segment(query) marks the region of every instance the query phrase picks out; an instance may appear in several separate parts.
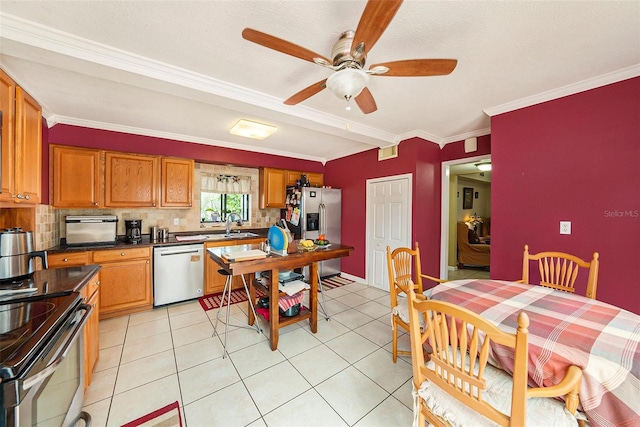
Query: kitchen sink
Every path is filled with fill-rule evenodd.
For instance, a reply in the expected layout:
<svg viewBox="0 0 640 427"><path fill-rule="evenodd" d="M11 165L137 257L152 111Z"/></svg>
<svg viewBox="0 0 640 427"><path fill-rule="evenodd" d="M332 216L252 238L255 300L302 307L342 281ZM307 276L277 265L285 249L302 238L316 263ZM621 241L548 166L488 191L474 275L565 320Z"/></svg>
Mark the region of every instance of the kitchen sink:
<svg viewBox="0 0 640 427"><path fill-rule="evenodd" d="M211 234L207 235L207 240L218 240L235 239L240 238L259 237L259 235L254 233L248 232L239 232L241 233L219 234Z"/></svg>

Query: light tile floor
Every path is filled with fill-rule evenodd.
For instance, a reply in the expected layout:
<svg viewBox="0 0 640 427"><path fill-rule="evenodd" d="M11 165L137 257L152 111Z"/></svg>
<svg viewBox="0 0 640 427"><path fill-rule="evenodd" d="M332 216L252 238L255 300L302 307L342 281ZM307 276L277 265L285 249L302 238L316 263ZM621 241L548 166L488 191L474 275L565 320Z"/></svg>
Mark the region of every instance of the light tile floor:
<svg viewBox="0 0 640 427"><path fill-rule="evenodd" d="M490 279L490 273L487 268L479 267L468 267L470 268L457 269L453 271L448 271L448 280L476 279Z"/></svg>
<svg viewBox="0 0 640 427"><path fill-rule="evenodd" d="M325 292L331 320L318 319L318 333L312 334L306 321L282 329L277 351L271 351L266 335L245 328L230 327L228 337L229 358L223 358L222 337L212 336L216 310L205 312L197 301L173 305L148 312L100 321L100 357L92 383L85 397L84 408L93 417L93 426L118 426L175 401L179 401L185 426L409 426L412 422L412 374L410 357L399 357L396 365L392 361L389 292L356 283ZM246 323L246 303L232 305L232 313ZM403 333L399 339L399 347L409 348L409 336ZM268 333L267 323L261 321L262 329Z"/></svg>

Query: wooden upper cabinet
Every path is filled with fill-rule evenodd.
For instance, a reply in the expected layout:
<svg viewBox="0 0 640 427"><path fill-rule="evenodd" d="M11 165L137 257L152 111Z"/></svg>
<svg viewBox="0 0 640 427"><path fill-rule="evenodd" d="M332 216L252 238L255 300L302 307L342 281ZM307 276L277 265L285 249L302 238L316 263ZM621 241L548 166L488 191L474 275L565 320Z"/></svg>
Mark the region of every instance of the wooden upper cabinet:
<svg viewBox="0 0 640 427"><path fill-rule="evenodd" d="M301 171L286 170L286 186L296 186L298 181L300 180L302 173Z"/></svg>
<svg viewBox="0 0 640 427"><path fill-rule="evenodd" d="M311 187L323 187L324 185L324 175L321 173L306 173L308 181L309 181Z"/></svg>
<svg viewBox="0 0 640 427"><path fill-rule="evenodd" d="M285 208L286 192L286 171L281 169L261 168L260 170L259 197L260 201L259 206L261 209L268 208Z"/></svg>
<svg viewBox="0 0 640 427"><path fill-rule="evenodd" d="M1 157L2 161L1 170L1 189L0 200L9 201L13 200L12 196L14 189L14 148L15 138L14 134L15 116L15 95L16 83L0 69L0 111L2 111Z"/></svg>
<svg viewBox="0 0 640 427"><path fill-rule="evenodd" d="M105 152L105 207L158 207L159 157L110 152Z"/></svg>
<svg viewBox="0 0 640 427"><path fill-rule="evenodd" d="M0 201L31 205L40 204L41 196L42 127L41 119L42 113L40 105L8 76L0 70L0 107L2 114L2 191L0 195ZM4 203L5 207L11 206Z"/></svg>
<svg viewBox="0 0 640 427"><path fill-rule="evenodd" d="M304 172L302 171L286 170L286 186L296 186L302 175L306 175L308 181L311 187L322 187L324 184L324 175L321 173Z"/></svg>
<svg viewBox="0 0 640 427"><path fill-rule="evenodd" d="M161 158L161 206L166 207L191 207L193 202L194 161L188 159L166 158Z"/></svg>
<svg viewBox="0 0 640 427"><path fill-rule="evenodd" d="M93 208L102 206L101 195L101 178L100 163L101 151L97 150L60 146L51 146L51 173L53 185L52 190L52 206L60 208Z"/></svg>

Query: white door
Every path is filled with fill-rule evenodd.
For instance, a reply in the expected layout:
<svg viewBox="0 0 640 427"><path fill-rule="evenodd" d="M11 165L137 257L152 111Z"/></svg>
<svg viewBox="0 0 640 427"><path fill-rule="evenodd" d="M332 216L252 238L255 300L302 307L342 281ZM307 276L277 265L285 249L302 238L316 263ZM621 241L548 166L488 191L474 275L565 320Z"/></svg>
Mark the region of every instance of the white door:
<svg viewBox="0 0 640 427"><path fill-rule="evenodd" d="M389 290L386 255L386 247L389 246L392 250L398 247L411 247L410 237L411 233L411 174L376 179L367 181L367 271L367 283L383 290Z"/></svg>

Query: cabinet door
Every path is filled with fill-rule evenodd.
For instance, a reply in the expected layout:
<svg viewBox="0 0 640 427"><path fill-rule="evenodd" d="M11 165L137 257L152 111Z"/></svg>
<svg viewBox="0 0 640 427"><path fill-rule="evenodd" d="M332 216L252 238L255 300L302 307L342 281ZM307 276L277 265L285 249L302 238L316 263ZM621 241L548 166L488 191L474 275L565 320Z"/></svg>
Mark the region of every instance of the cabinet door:
<svg viewBox="0 0 640 427"><path fill-rule="evenodd" d="M206 252L207 248L215 247L230 246L235 244L235 241L226 241L214 242L209 242L205 243L205 287L204 293L207 295L219 293L223 292L225 281L227 276L218 273L220 266L215 262L211 258Z"/></svg>
<svg viewBox="0 0 640 427"><path fill-rule="evenodd" d="M287 170L286 173L286 186L296 186L298 181L301 177L302 173L301 171L297 171Z"/></svg>
<svg viewBox="0 0 640 427"><path fill-rule="evenodd" d="M19 203L34 204L40 203L41 183L42 139L42 124L41 120L42 114L41 107L32 97L19 87L16 87L15 156L15 188L16 198L13 200Z"/></svg>
<svg viewBox="0 0 640 427"><path fill-rule="evenodd" d="M53 185L52 206L60 208L89 208L101 206L100 189L101 180L100 167L100 150L95 150L58 146L52 146L51 153L51 163L52 167L51 174Z"/></svg>
<svg viewBox="0 0 640 427"><path fill-rule="evenodd" d="M286 171L280 169L262 168L260 171L260 208L285 208L286 193L285 176Z"/></svg>
<svg viewBox="0 0 640 427"><path fill-rule="evenodd" d="M151 280L151 265L149 259L134 260L101 264L100 299L99 310L101 319L111 317L120 311L133 312L151 309L153 302Z"/></svg>
<svg viewBox="0 0 640 427"><path fill-rule="evenodd" d="M93 372L99 357L99 290L92 292L100 283L99 279L100 275L99 272L90 282L85 289L88 296L86 303L94 308L84 328L84 364L85 382L84 386L86 391L91 382Z"/></svg>
<svg viewBox="0 0 640 427"><path fill-rule="evenodd" d="M161 206L166 207L191 207L193 199L193 189L194 161L186 159L162 158L161 161Z"/></svg>
<svg viewBox="0 0 640 427"><path fill-rule="evenodd" d="M0 111L2 111L1 156L1 187L0 200L7 201L12 201L14 177L14 146L15 100L15 93L16 83L6 74L0 69Z"/></svg>
<svg viewBox="0 0 640 427"><path fill-rule="evenodd" d="M321 173L307 173L306 175L311 187L322 187L324 184L324 175Z"/></svg>
<svg viewBox="0 0 640 427"><path fill-rule="evenodd" d="M121 153L105 152L105 207L156 207L158 203L159 159L154 156L143 156Z"/></svg>

